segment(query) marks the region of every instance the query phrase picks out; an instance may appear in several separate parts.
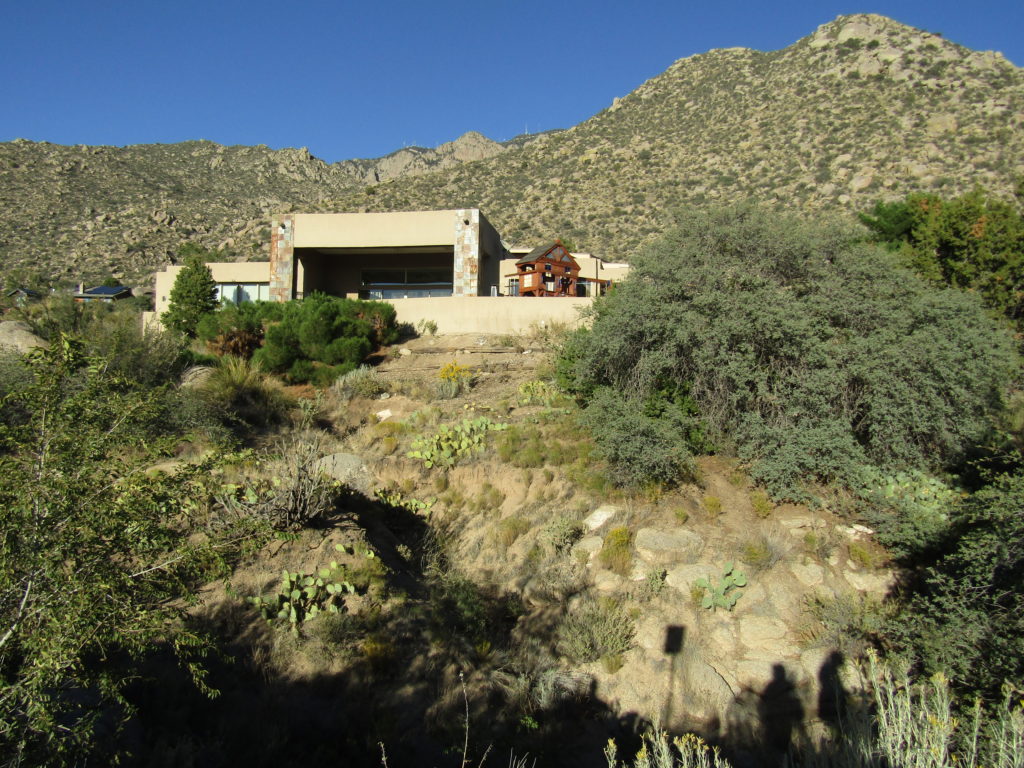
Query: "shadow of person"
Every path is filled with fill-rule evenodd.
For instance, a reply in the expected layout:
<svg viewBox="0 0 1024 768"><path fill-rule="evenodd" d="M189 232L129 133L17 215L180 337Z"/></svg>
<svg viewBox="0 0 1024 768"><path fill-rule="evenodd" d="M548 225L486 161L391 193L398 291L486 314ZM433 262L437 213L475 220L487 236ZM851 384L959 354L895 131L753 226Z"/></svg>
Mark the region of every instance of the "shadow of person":
<svg viewBox="0 0 1024 768"><path fill-rule="evenodd" d="M821 667L818 674L819 686L819 691L817 703L818 717L832 728L837 728L845 715L848 694L843 685L839 674L845 660L843 654L838 651L833 651Z"/></svg>
<svg viewBox="0 0 1024 768"><path fill-rule="evenodd" d="M765 764L781 765L786 757L794 747L794 737L800 735L803 730L804 709L796 693L794 685L787 677L783 664L774 664L772 668L772 679L761 692L758 705L761 731L761 743L765 750Z"/></svg>

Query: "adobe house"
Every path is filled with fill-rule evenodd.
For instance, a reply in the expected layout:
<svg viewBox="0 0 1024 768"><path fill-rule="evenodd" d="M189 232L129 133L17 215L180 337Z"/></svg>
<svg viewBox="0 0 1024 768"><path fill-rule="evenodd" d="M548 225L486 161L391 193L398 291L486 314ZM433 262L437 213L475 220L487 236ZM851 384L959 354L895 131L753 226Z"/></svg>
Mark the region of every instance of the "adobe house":
<svg viewBox="0 0 1024 768"><path fill-rule="evenodd" d="M385 213L289 214L273 219L271 229L269 290L270 300L284 301L301 298L315 291L351 298L386 299L497 295L501 260L507 253L496 230L477 208L451 210Z"/></svg>
<svg viewBox="0 0 1024 768"><path fill-rule="evenodd" d="M586 254L568 254L577 265L576 289L560 302L520 302L503 298L503 294L518 296L518 277L512 277L502 286L502 273L517 271L516 260L529 249L507 250L497 232L478 208L388 213L286 214L272 220L269 262L212 262L207 264L217 285L217 298L235 303L260 300L285 301L300 299L316 291L338 296L390 301L403 322L434 321L442 332L510 333L548 322L577 323L580 310L614 278L623 277L629 266L603 262ZM168 307L170 293L181 266L173 265L156 275L153 312L144 314L146 323L157 323Z"/></svg>
<svg viewBox="0 0 1024 768"><path fill-rule="evenodd" d="M107 303L132 297L132 291L124 286L119 285L115 286L98 286L86 289L81 285L79 291L72 295L75 302L87 302L98 301Z"/></svg>

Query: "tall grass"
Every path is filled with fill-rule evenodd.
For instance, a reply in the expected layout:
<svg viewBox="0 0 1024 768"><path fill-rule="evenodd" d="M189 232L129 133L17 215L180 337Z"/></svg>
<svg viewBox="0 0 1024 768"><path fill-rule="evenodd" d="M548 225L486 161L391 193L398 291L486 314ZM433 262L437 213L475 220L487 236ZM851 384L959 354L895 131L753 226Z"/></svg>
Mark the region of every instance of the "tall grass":
<svg viewBox="0 0 1024 768"><path fill-rule="evenodd" d="M223 356L199 386L205 395L240 421L250 426L264 427L282 423L294 403L277 381L263 372L258 363L233 356Z"/></svg>

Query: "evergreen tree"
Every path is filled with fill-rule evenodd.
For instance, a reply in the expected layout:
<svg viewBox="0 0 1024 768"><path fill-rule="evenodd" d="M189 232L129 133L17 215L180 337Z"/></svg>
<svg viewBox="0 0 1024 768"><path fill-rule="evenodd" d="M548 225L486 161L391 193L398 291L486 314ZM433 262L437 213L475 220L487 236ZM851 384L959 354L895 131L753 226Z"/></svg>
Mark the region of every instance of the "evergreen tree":
<svg viewBox="0 0 1024 768"><path fill-rule="evenodd" d="M199 320L205 315L217 309L216 284L210 270L205 264L201 255L193 252L188 257L183 268L177 277L171 291L168 311L160 317L166 327L194 338Z"/></svg>

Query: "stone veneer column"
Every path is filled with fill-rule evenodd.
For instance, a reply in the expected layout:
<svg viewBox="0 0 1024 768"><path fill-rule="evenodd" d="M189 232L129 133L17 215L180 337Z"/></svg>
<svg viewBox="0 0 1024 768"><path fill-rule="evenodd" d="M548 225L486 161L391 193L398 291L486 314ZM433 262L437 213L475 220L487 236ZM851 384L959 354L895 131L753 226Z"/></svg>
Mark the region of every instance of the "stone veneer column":
<svg viewBox="0 0 1024 768"><path fill-rule="evenodd" d="M271 221L270 267L270 278L269 293L271 301L291 301L294 297L294 215L284 215Z"/></svg>
<svg viewBox="0 0 1024 768"><path fill-rule="evenodd" d="M478 295L479 249L480 235L480 211L475 209L460 209L456 211L454 253L453 294L458 296L463 295L474 296Z"/></svg>

